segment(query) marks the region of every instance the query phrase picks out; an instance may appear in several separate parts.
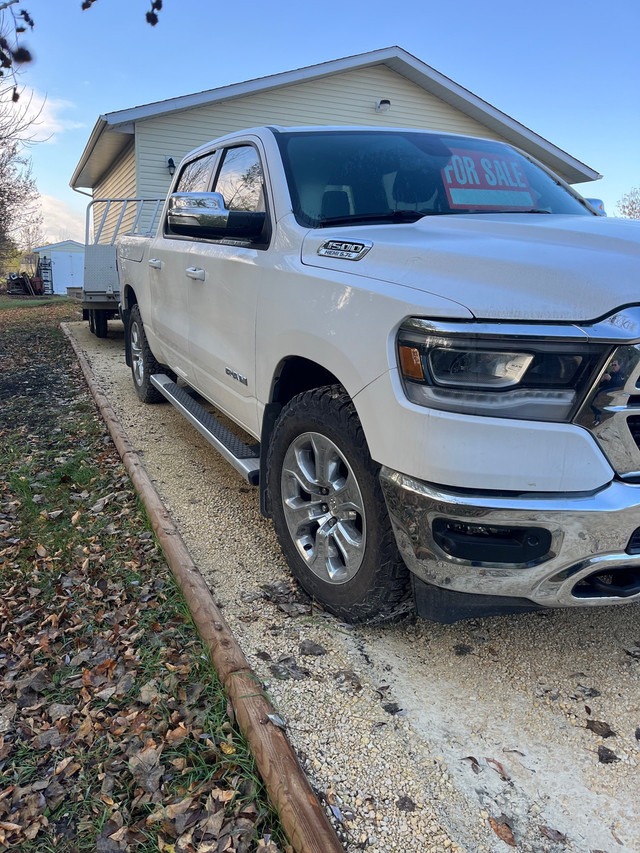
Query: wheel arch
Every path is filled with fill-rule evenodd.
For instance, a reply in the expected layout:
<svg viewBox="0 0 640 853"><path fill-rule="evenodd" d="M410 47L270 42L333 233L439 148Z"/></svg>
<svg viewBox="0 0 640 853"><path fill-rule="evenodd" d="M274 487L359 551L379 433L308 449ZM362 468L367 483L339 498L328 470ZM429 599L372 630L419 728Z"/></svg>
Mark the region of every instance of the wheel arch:
<svg viewBox="0 0 640 853"><path fill-rule="evenodd" d="M129 318L131 309L138 301L134 289L127 283L123 288L121 293L120 308L120 313L124 328L125 352L125 361L127 366L131 367L131 352L128 331Z"/></svg>
<svg viewBox="0 0 640 853"><path fill-rule="evenodd" d="M303 392L330 385L339 385L344 388L344 385L337 376L322 365L310 359L300 356L289 356L282 359L274 372L270 390L269 402L265 405L261 433L260 472L259 485L261 513L267 517L271 516L266 487L267 480L266 463L269 446L275 423L283 407L294 397Z"/></svg>

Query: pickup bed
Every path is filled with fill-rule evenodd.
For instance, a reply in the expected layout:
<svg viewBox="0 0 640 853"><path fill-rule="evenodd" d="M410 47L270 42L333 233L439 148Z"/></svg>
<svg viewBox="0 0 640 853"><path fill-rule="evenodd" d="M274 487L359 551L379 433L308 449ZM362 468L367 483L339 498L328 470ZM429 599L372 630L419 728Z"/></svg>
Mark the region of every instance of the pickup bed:
<svg viewBox="0 0 640 853"><path fill-rule="evenodd" d="M292 573L311 596L345 621L387 618L404 609L412 593L419 615L438 621L546 607L627 603L640 599L640 225L602 217L566 184L523 152L492 140L400 129L262 127L230 135L190 153L177 171L154 238L124 237L118 243L118 267L128 362L138 397L149 404L167 397L260 492L261 510L271 518ZM216 412L227 415L247 436L242 441L218 422Z"/></svg>

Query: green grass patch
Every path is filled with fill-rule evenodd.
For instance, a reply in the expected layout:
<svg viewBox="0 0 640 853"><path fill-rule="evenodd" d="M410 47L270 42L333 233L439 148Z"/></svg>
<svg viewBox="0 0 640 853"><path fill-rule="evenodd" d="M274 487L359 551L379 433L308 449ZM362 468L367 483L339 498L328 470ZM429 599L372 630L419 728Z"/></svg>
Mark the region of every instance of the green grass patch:
<svg viewBox="0 0 640 853"><path fill-rule="evenodd" d="M31 298L27 296L12 295L0 295L0 311L16 309L43 308L43 306L62 305L74 304L74 300L62 295L57 296L37 297Z"/></svg>
<svg viewBox="0 0 640 853"><path fill-rule="evenodd" d="M0 312L0 536L0 851L83 853L91 851L184 851L219 842L224 850L278 852L287 845L244 740L227 713L227 701L137 497L105 428L88 401L88 391L56 323L69 317L68 301L52 306L50 302Z"/></svg>

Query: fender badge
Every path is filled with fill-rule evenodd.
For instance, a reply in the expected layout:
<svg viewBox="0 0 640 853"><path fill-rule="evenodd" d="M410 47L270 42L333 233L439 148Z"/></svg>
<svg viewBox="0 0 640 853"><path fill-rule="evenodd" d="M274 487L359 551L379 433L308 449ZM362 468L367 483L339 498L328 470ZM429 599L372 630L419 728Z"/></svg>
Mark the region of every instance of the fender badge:
<svg viewBox="0 0 640 853"><path fill-rule="evenodd" d="M317 251L317 255L357 261L364 257L374 244L369 241L361 241L355 242L351 241L329 240L322 244Z"/></svg>

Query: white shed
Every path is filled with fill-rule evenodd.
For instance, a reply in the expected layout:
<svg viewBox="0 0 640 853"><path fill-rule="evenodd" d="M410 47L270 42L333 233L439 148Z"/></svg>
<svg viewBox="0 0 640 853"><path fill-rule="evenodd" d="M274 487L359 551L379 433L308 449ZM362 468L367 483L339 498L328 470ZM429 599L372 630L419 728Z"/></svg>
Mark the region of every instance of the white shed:
<svg viewBox="0 0 640 853"><path fill-rule="evenodd" d="M61 242L40 247L33 250L34 254L38 255L43 271L43 276L46 280L46 269L50 265L46 261L50 261L52 293L66 295L68 288L82 288L84 277L84 245L74 240L67 240Z"/></svg>

